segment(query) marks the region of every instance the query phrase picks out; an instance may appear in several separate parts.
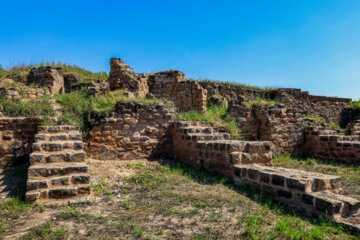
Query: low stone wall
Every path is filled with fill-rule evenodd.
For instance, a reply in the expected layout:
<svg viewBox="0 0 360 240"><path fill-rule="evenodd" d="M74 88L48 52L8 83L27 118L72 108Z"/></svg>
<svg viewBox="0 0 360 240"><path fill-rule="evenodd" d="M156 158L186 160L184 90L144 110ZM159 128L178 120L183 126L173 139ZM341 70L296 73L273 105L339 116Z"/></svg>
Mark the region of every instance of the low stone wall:
<svg viewBox="0 0 360 240"><path fill-rule="evenodd" d="M132 159L147 158L165 152L167 147L168 142L167 133L170 122L175 112L175 108L168 108L162 104L152 105L138 103L122 102L117 103L115 112L109 117L99 116L92 122L92 128L89 135L85 149L88 156L99 159Z"/></svg>
<svg viewBox="0 0 360 240"><path fill-rule="evenodd" d="M247 164L256 163L266 165L272 165L272 150L273 144L270 142L254 142L231 140L231 135L220 130L220 129L209 127L206 123L200 122L175 122L171 131L172 133L172 143L173 157L177 160L188 163L192 165L200 165L212 170L217 171L229 176L232 176L233 166L235 164Z"/></svg>
<svg viewBox="0 0 360 240"><path fill-rule="evenodd" d="M300 89L288 88L279 88L271 91L257 90L240 87L229 85L204 82L198 82L202 87L207 90L208 96L219 95L226 97L230 105L240 105L244 106L244 103L249 100L253 100L257 97L263 98L269 100L275 100L289 108L294 108L298 112L304 112L307 114L315 114L323 117L326 121L331 122L339 123L340 119L340 115L343 109L347 107L351 99L343 98L320 96L311 95L307 92Z"/></svg>
<svg viewBox="0 0 360 240"><path fill-rule="evenodd" d="M320 158L331 159L354 163L360 163L360 157L359 153L360 149L360 136L358 135L345 136L337 135L335 131L329 130L325 128L315 127L308 127L304 129L305 133L305 153L308 155Z"/></svg>
<svg viewBox="0 0 360 240"><path fill-rule="evenodd" d="M338 194L341 192L341 178L337 176L328 175L317 173L301 171L302 170L269 167L256 165L234 165L234 180L237 184L246 185L250 187L259 189L273 198L301 211L304 215L315 216L322 215L337 219L350 216L357 213L360 207L360 203L358 200Z"/></svg>
<svg viewBox="0 0 360 240"><path fill-rule="evenodd" d="M275 146L275 154L298 156L302 155L303 147L304 143L303 132L304 127L309 126L320 126L325 124L310 118L302 118L303 112L298 112L297 109L291 109L287 108L282 104L277 105L270 105L264 108L254 106L247 111L244 111L242 106L238 105L233 105L229 108L231 112L237 111L242 113L242 115L237 117L237 121L242 134L246 140L257 141L272 141Z"/></svg>
<svg viewBox="0 0 360 240"><path fill-rule="evenodd" d="M27 161L33 144L35 135L41 119L33 118L18 118L2 117L0 120L0 167L10 166L17 163L22 163Z"/></svg>

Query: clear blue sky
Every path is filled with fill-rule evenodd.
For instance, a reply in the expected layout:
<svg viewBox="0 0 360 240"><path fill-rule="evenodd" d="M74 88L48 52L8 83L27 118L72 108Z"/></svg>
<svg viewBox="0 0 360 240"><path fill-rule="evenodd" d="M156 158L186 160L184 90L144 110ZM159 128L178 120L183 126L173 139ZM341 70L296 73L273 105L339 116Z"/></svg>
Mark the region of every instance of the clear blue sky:
<svg viewBox="0 0 360 240"><path fill-rule="evenodd" d="M224 80L264 86L293 87L308 90L310 94L360 98L360 0L304 0L232 1L224 0L214 1L210 0L202 1L188 0L138 1L134 0L120 1L66 1L46 1L0 0L0 65L9 66L22 62L59 61L75 64L94 71L109 71L109 61L111 57L121 57L138 72L166 70L172 68L184 71L187 77Z"/></svg>

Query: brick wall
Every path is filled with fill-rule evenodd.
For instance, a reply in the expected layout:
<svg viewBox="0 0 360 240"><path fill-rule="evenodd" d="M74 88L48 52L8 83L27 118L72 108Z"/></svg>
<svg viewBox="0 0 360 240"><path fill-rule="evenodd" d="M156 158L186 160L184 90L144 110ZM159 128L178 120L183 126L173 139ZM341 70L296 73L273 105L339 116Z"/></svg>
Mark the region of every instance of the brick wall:
<svg viewBox="0 0 360 240"><path fill-rule="evenodd" d="M0 119L0 167L10 166L16 163L26 162L28 160L28 156L31 152L32 144L34 141L34 137L37 132L37 130L40 120L36 118L16 118L4 117Z"/></svg>
<svg viewBox="0 0 360 240"><path fill-rule="evenodd" d="M360 135L351 135L347 136L337 135L335 131L324 128L318 127L308 127L304 129L305 133L305 151L308 155L321 158L338 160L346 162L356 163L360 163L360 157L359 153L360 149Z"/></svg>
<svg viewBox="0 0 360 240"><path fill-rule="evenodd" d="M175 108L169 108L161 104L154 105L137 103L119 102L116 106L116 110L110 117L98 116L92 123L92 128L89 134L85 148L87 155L94 158L103 159L127 159L146 158L151 157L166 151L167 143L167 132L171 119L175 112Z"/></svg>

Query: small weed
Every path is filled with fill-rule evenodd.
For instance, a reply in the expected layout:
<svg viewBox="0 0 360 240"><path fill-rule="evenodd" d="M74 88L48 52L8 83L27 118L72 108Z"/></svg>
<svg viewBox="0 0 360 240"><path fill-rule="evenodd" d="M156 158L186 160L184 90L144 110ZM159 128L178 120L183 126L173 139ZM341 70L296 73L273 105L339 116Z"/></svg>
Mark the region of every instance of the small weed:
<svg viewBox="0 0 360 240"><path fill-rule="evenodd" d="M246 106L250 108L254 106L261 108L265 108L269 106L270 105L275 105L279 104L279 101L263 99L258 97L256 97L255 100L250 100L246 102L245 103Z"/></svg>

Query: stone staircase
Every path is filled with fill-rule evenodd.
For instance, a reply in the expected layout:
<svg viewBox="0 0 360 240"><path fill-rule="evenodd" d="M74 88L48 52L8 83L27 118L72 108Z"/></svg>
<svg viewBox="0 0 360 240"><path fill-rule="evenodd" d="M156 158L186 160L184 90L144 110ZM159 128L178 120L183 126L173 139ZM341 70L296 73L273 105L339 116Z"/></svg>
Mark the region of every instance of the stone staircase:
<svg viewBox="0 0 360 240"><path fill-rule="evenodd" d="M233 176L233 164L249 164L256 163L264 165L272 165L272 143L263 141L251 142L247 141L233 140L231 135L223 130L218 128L211 127L205 122L198 121L188 122L181 121L174 123L172 131L173 154L175 159L184 162L194 165L200 165L210 169L215 170L229 176Z"/></svg>
<svg viewBox="0 0 360 240"><path fill-rule="evenodd" d="M60 125L56 126L42 126L38 128L38 134L35 135L35 142L32 147L32 152L30 155L30 165L28 172L26 199L31 202L45 200L67 200L87 196L90 192L90 177L88 173L88 165L85 163L86 155L83 148L82 136L78 127L65 125Z"/></svg>
<svg viewBox="0 0 360 240"><path fill-rule="evenodd" d="M342 219L358 213L360 208L360 201L346 196L341 195L341 177L312 172L308 172L300 170L277 167L260 166L255 164L247 165L234 165L234 181L238 184L245 185L259 189L273 198L299 210L306 215L313 216L321 215L330 217L334 219Z"/></svg>

